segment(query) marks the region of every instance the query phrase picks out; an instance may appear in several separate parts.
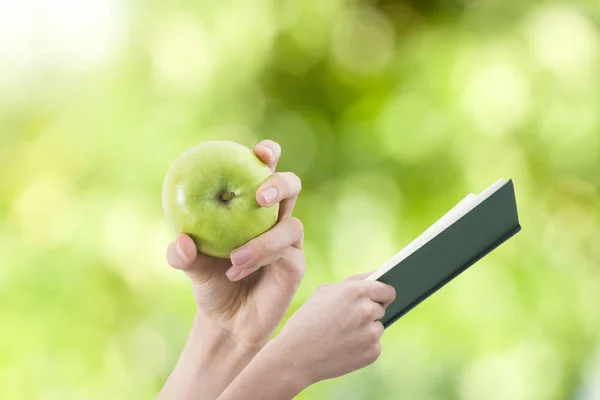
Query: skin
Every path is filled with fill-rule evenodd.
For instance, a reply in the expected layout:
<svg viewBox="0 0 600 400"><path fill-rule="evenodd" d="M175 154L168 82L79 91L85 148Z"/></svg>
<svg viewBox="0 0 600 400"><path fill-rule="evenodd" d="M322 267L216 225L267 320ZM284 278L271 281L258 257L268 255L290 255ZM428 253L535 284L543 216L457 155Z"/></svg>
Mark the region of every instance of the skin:
<svg viewBox="0 0 600 400"><path fill-rule="evenodd" d="M256 192L256 201L264 207L280 202L278 223L270 230L231 253L231 261L207 256L198 252L194 241L187 235L179 234L167 250L169 265L185 272L191 281L198 308L190 334L178 362L158 397L163 400L196 399L290 399L312 383L345 374L375 362L381 351L379 340L384 328L379 321L395 295L394 288L379 282L363 281L368 274L352 277L340 283L323 285L291 318L276 339L269 340L288 308L305 271L302 224L291 214L301 187L300 180L292 173L275 173ZM274 172L281 150L275 142L264 141L255 147L254 151ZM268 189L276 189L276 196L268 202L263 195Z"/></svg>
<svg viewBox="0 0 600 400"><path fill-rule="evenodd" d="M215 258L199 253L195 243L188 235L179 234L167 250L167 260L172 267L183 271L191 280L194 295L198 308L193 327L183 352L176 366L159 395L159 399L182 399L197 398L197 393L203 393L203 398L214 399L225 389L237 374L258 352L269 340L288 308L305 273L305 257L302 249L304 233L301 222L291 216L301 185L300 179L294 174L277 172L267 179L256 192L256 200L263 208L279 202L278 222L272 229L232 252L230 259ZM254 152L274 172L281 153L280 145L272 141L263 141L254 148ZM274 188L277 193L267 201L263 193Z"/></svg>
<svg viewBox="0 0 600 400"><path fill-rule="evenodd" d="M163 208L166 216L175 230L189 235L203 254L227 259L233 250L273 227L277 221L279 204L276 202L268 207L263 207L255 200L256 190L274 172L253 151L237 143L228 141L209 141L189 149L180 156L169 169L163 185Z"/></svg>
<svg viewBox="0 0 600 400"><path fill-rule="evenodd" d="M319 381L340 376L371 364L376 361L381 352L380 338L385 329L379 319L383 317L386 308L395 298L394 288L380 282L363 280L368 274L352 277L342 282L332 285L324 285L291 317L280 334L261 351L239 375L218 399L223 400L245 399L250 400L283 400L291 399L307 387Z"/></svg>

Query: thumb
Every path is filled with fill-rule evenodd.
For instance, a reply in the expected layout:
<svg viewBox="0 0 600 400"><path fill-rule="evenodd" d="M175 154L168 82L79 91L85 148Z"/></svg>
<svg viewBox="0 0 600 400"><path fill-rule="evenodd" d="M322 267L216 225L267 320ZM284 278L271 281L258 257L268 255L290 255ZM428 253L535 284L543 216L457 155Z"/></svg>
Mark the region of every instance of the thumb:
<svg viewBox="0 0 600 400"><path fill-rule="evenodd" d="M186 270L192 264L193 264L197 256L197 247L193 240L187 234L180 233L175 238L173 242L168 246L167 253L167 260L170 266L176 269Z"/></svg>
<svg viewBox="0 0 600 400"><path fill-rule="evenodd" d="M363 280L365 279L376 271L377 270L372 270L372 271L355 275L349 277L343 280L346 281L354 281Z"/></svg>
<svg viewBox="0 0 600 400"><path fill-rule="evenodd" d="M196 244L191 237L183 233L179 233L173 242L168 246L167 253L167 261L171 267L184 271L189 278L195 283L201 283L207 280L208 276L204 275L211 275L207 268L208 262L208 257L198 252Z"/></svg>

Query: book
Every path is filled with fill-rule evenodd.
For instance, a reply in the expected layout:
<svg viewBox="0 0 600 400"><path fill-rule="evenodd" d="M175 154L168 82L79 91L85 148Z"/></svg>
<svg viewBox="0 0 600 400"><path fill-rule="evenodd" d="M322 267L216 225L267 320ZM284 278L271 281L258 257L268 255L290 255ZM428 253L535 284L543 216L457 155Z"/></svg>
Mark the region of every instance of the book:
<svg viewBox="0 0 600 400"><path fill-rule="evenodd" d="M469 194L448 212L368 277L369 280L377 280L393 286L396 290L396 299L387 307L385 315L381 320L385 329L475 263L521 230L518 215L514 188L512 180L500 179L478 195Z"/></svg>

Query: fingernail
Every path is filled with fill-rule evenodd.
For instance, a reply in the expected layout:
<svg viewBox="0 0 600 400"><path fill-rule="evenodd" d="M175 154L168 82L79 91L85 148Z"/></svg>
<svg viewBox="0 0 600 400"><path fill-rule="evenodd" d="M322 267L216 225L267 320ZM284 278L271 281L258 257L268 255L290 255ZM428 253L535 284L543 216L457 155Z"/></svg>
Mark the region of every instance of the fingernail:
<svg viewBox="0 0 600 400"><path fill-rule="evenodd" d="M227 270L226 275L230 280L233 280L242 272L242 268L241 268L237 266L232 266Z"/></svg>
<svg viewBox="0 0 600 400"><path fill-rule="evenodd" d="M261 195L267 205L270 204L277 198L278 194L278 190L274 187L269 187L261 192Z"/></svg>
<svg viewBox="0 0 600 400"><path fill-rule="evenodd" d="M263 148L267 158L270 159L273 157L273 151L269 147L262 145L260 146Z"/></svg>
<svg viewBox="0 0 600 400"><path fill-rule="evenodd" d="M252 255L250 249L246 248L240 248L231 253L231 254L230 258L234 266L237 266L242 265L247 262L252 258Z"/></svg>
<svg viewBox="0 0 600 400"><path fill-rule="evenodd" d="M180 246L177 240L175 241L176 247L175 249L178 256L179 256L181 260L186 261L188 258Z"/></svg>

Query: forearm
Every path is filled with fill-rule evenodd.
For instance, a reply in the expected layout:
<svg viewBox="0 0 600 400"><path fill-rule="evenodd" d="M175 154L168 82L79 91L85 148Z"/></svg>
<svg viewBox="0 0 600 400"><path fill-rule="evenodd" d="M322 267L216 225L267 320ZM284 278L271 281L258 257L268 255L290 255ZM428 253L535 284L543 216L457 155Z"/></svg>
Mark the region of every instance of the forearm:
<svg viewBox="0 0 600 400"><path fill-rule="evenodd" d="M288 400L293 398L309 385L308 381L294 363L294 356L285 352L276 339L267 344L221 395L217 400Z"/></svg>
<svg viewBox="0 0 600 400"><path fill-rule="evenodd" d="M195 318L189 337L177 363L159 395L157 400L178 400L199 399L206 400L217 399L223 391L248 364L260 349L250 349L238 343L199 311Z"/></svg>

